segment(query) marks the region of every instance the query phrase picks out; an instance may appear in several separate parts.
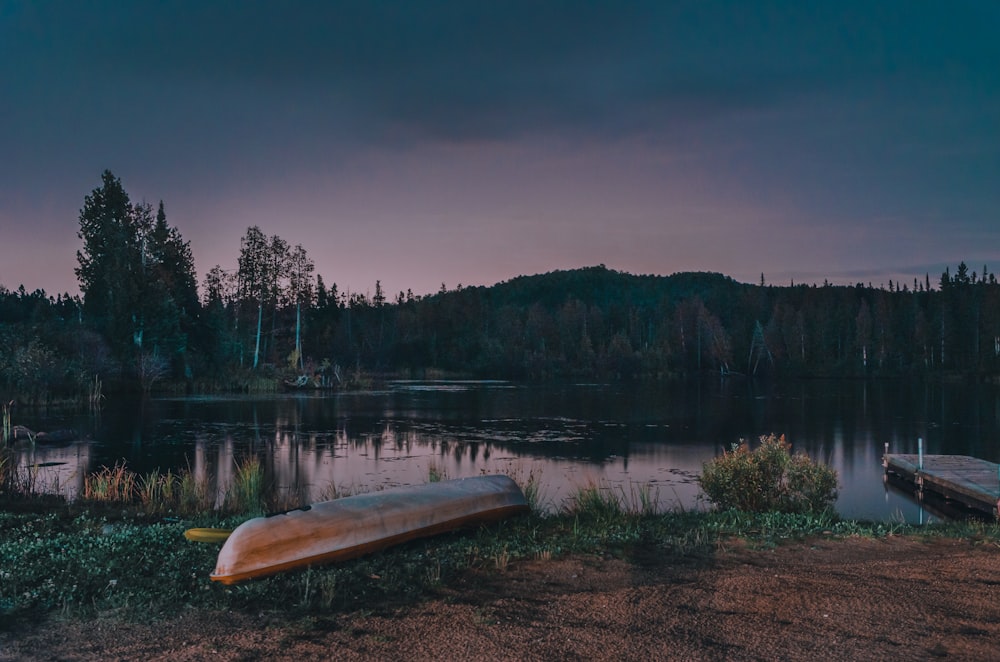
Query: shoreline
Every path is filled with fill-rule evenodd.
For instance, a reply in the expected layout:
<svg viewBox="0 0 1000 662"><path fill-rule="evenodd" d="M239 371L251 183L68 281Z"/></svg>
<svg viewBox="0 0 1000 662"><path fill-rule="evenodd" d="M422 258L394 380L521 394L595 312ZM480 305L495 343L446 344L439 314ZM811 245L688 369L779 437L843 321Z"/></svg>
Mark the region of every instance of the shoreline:
<svg viewBox="0 0 1000 662"><path fill-rule="evenodd" d="M629 559L589 554L511 562L504 571L495 568L466 570L424 598L413 601L384 601L342 613L300 615L274 610L220 612L190 609L165 617L119 610L86 619L53 616L0 631L0 660L100 659L198 660L279 659L414 659L574 659L810 660L819 657L846 659L996 659L995 641L1000 634L1000 552L995 541L888 535L882 538L814 538L763 548L735 538L720 539L708 555L675 556L654 545L637 548Z"/></svg>

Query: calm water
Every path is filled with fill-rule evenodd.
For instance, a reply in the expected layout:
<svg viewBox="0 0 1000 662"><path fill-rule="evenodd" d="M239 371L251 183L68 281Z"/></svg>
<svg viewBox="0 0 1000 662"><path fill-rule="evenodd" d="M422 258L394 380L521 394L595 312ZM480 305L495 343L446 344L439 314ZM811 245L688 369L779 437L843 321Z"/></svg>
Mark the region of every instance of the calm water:
<svg viewBox="0 0 1000 662"><path fill-rule="evenodd" d="M923 438L925 452L965 454L1000 461L1000 392L997 388L899 382L795 382L764 387L741 380L713 381L695 385L660 387L589 384L537 386L498 382L394 382L382 391L309 396L187 398L108 403L99 418L16 417L15 423L42 430L69 427L87 431L90 439L59 448L18 448L20 464L34 467L37 486L73 497L80 489L84 473L123 459L137 472L189 469L221 486L228 482L237 460L253 452L263 458L267 474L301 503L325 499L335 493L426 482L432 470L453 478L496 472L536 476L543 487L543 502L555 509L578 487L595 483L631 495L636 485L651 483L663 507L705 508L694 480L704 462L742 438L754 439L770 432L785 434L795 448L836 467L842 484L837 509L844 517L880 520L926 521L935 517L905 494L883 484L881 457L887 441L892 452L916 452L918 438Z"/></svg>

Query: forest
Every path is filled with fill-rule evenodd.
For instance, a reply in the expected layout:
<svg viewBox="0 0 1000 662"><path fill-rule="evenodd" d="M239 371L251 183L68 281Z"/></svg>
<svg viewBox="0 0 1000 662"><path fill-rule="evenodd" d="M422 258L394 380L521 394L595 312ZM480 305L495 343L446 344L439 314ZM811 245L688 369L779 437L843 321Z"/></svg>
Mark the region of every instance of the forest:
<svg viewBox="0 0 1000 662"><path fill-rule="evenodd" d="M526 380L681 380L708 373L759 378L802 377L926 377L995 380L1000 373L1000 286L985 266L977 273L963 263L937 277L878 286L792 285L744 284L718 273L678 273L666 276L629 274L598 266L515 278L489 287L456 287L420 297L409 291L388 295L376 281L373 295L340 293L335 282L324 282L305 249L253 226L241 238L235 272L212 266L199 286L189 243L168 223L164 205L132 204L119 179L107 171L81 207L77 274L80 297L0 287L0 395L4 401L40 402L88 397L117 390L202 392L276 389L286 380L334 387L362 385L384 377L456 376Z"/></svg>

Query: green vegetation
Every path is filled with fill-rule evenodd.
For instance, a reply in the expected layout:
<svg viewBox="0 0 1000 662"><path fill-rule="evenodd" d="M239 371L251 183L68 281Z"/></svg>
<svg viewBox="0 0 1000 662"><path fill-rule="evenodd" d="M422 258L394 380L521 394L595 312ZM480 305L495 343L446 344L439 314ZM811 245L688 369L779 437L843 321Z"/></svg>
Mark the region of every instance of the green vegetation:
<svg viewBox="0 0 1000 662"><path fill-rule="evenodd" d="M10 486L13 481L13 475L15 472L14 463L6 448L0 442L0 494L10 492Z"/></svg>
<svg viewBox="0 0 1000 662"><path fill-rule="evenodd" d="M803 453L792 455L790 444L782 437L772 435L761 437L759 446L753 451L744 440L732 449L706 463L698 482L708 498L720 509L753 512L806 513L822 513L831 510L837 498L837 473L831 467L815 462Z"/></svg>
<svg viewBox="0 0 1000 662"><path fill-rule="evenodd" d="M250 456L237 463L236 473L232 484L227 492L224 502L224 509L234 512L241 512L251 516L261 515L267 508L263 467L259 459L255 456Z"/></svg>
<svg viewBox="0 0 1000 662"><path fill-rule="evenodd" d="M121 462L112 467L104 467L85 477L80 501L84 504L125 506L148 515L194 515L213 511L215 500L211 488L207 481L199 479L189 471L159 473L158 469L144 476L131 471ZM250 456L238 461L232 483L226 487L219 512L255 516L267 511L286 509L276 493L266 489L263 466L257 456Z"/></svg>
<svg viewBox="0 0 1000 662"><path fill-rule="evenodd" d="M12 436L11 413L10 409L13 402L9 403L4 403L2 406L2 427L0 427L0 447L6 446L7 442L11 440Z"/></svg>
<svg viewBox="0 0 1000 662"><path fill-rule="evenodd" d="M0 622L11 623L47 612L80 618L111 610L140 619L153 619L191 608L227 610L281 611L289 616L394 606L435 594L438 588L470 568L500 572L524 560L548 560L571 554L614 556L626 559L709 559L736 537L763 548L796 538L903 535L946 536L1000 544L1000 525L971 522L918 527L903 524L841 521L830 508L799 512L752 512L730 509L707 512L657 512L655 493L647 484L616 488L595 483L580 486L557 513L537 510L538 485L534 475L514 477L534 504L532 513L478 529L435 536L344 563L315 567L231 586L213 583L207 578L214 566L219 545L188 542L182 532L193 527L231 528L278 500L264 488L260 463L251 458L243 460L218 509L214 508L207 488L189 473L136 475L122 465L102 469L87 480L86 496L73 503L43 503L37 496L4 494L9 509L0 513ZM765 438L761 457L778 458L788 447L781 439ZM754 453L739 450L741 461Z"/></svg>
<svg viewBox="0 0 1000 662"><path fill-rule="evenodd" d="M431 461L428 468L428 482L431 483L439 482L447 479L447 473L438 466L436 462Z"/></svg>
<svg viewBox="0 0 1000 662"><path fill-rule="evenodd" d="M579 488L571 495L563 509L565 513L578 517L585 517L609 522L622 516L651 515L657 513L657 490L649 484L630 483L627 490L623 484L616 489L612 486L591 482Z"/></svg>
<svg viewBox="0 0 1000 662"><path fill-rule="evenodd" d="M448 534L410 543L353 561L286 573L229 587L209 581L219 545L188 542L182 535L186 528L206 526L232 528L246 516L209 513L182 518L162 517L89 505L67 505L50 512L0 512L0 616L5 623L47 612L79 617L115 609L138 619L153 619L189 608L281 611L287 614L316 614L396 605L428 596L469 568L501 572L520 561L553 559L569 554L598 555L709 559L734 536L765 548L793 538L906 535L947 536L1000 544L1000 528L996 524L956 523L931 527L840 521L833 514L751 513L739 511L644 513L624 506L621 494L586 485L571 500L573 506L554 515L534 513L470 531Z"/></svg>
<svg viewBox="0 0 1000 662"><path fill-rule="evenodd" d="M195 333L195 321L200 313L196 277L191 247L167 221L162 200L155 215L150 204L132 204L120 181L109 170L102 174L102 185L85 197L79 218L79 234L84 246L77 252L78 264L76 271L82 294L80 314L105 345L111 360L124 367L142 389L147 390L174 371L184 369L188 344Z"/></svg>
<svg viewBox="0 0 1000 662"><path fill-rule="evenodd" d="M209 487L202 481L198 481L194 475L186 471L176 474L170 471L161 474L157 469L145 476L140 476L127 469L123 462L111 468L105 466L85 477L83 490L80 500L84 503L130 506L137 506L144 512L151 515L176 514L194 514L211 510L214 502L209 497Z"/></svg>

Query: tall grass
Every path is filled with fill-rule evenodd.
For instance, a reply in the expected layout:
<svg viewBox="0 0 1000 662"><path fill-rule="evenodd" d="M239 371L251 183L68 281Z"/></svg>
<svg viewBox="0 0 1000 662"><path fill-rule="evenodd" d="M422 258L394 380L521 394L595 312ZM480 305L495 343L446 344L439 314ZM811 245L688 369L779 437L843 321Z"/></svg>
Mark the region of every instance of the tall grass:
<svg viewBox="0 0 1000 662"><path fill-rule="evenodd" d="M7 446L7 442L11 437L11 415L10 411L13 401L2 405L2 429L0 429L0 493L9 492L14 470L14 464L12 456Z"/></svg>
<svg viewBox="0 0 1000 662"><path fill-rule="evenodd" d="M158 469L142 476L128 469L122 461L111 467L104 467L85 477L81 500L95 503L136 505L147 514L163 514L170 513L190 515L212 511L213 501L207 480L200 480L190 471L160 473Z"/></svg>
<svg viewBox="0 0 1000 662"><path fill-rule="evenodd" d="M519 484L525 497L527 503L532 512L538 512L541 507L541 490L540 481L532 469L524 482Z"/></svg>
<svg viewBox="0 0 1000 662"><path fill-rule="evenodd" d="M86 500L109 503L131 503L138 494L138 478L135 473L127 469L124 461L116 463L113 468L105 466L85 478L82 497Z"/></svg>
<svg viewBox="0 0 1000 662"><path fill-rule="evenodd" d="M564 513L572 515L582 515L598 518L620 518L626 516L650 516L660 513L659 498L659 488L649 483L638 483L631 481L626 485L615 486L592 481L576 489L567 500L563 508Z"/></svg>
<svg viewBox="0 0 1000 662"><path fill-rule="evenodd" d="M532 512L539 512L543 509L541 484L539 478L534 469L531 469L525 477L520 467L508 467L504 473L517 483L525 497L527 504Z"/></svg>
<svg viewBox="0 0 1000 662"><path fill-rule="evenodd" d="M221 507L217 504L215 491L209 479L199 477L189 470L160 472L157 468L144 476L130 470L122 460L110 467L104 466L84 478L79 500L84 503L124 505L134 506L139 511L149 515L166 514L196 515L218 510L226 512L253 515L262 513L269 505L297 507L299 503L283 504L279 494L265 484L263 468L258 457L249 457L238 462L232 483L224 487ZM0 446L0 494L7 498L35 498L36 467L16 467L8 448Z"/></svg>
<svg viewBox="0 0 1000 662"><path fill-rule="evenodd" d="M12 437L11 414L11 406L13 405L13 401L2 405L2 431L0 431L0 448L5 447L7 443Z"/></svg>
<svg viewBox="0 0 1000 662"><path fill-rule="evenodd" d="M164 474L160 474L158 469L137 479L137 490L140 501L147 512L152 513L168 512L171 505L179 503L180 485L179 477L169 470Z"/></svg>
<svg viewBox="0 0 1000 662"><path fill-rule="evenodd" d="M89 405L92 410L99 410L103 401L104 397L102 393L102 383L97 374L95 374L93 380L90 384L89 391Z"/></svg>
<svg viewBox="0 0 1000 662"><path fill-rule="evenodd" d="M633 481L629 481L627 493L624 486L619 487L626 510L631 513L645 516L654 515L660 512L659 501L659 487L650 483L637 483Z"/></svg>
<svg viewBox="0 0 1000 662"><path fill-rule="evenodd" d="M5 447L0 446L0 494L10 492L13 474L13 462L10 454Z"/></svg>
<svg viewBox="0 0 1000 662"><path fill-rule="evenodd" d="M596 519L607 519L620 517L624 512L623 506L611 487L591 481L585 485L578 487L574 493L569 497L564 507L564 512L569 515L580 516Z"/></svg>
<svg viewBox="0 0 1000 662"><path fill-rule="evenodd" d="M212 509L214 505L214 499L207 481L198 479L192 471L182 471L177 478L178 487L176 507L178 512L184 514L193 514L206 512Z"/></svg>
<svg viewBox="0 0 1000 662"><path fill-rule="evenodd" d="M17 467L10 449L0 449L0 494L8 498L13 498L29 500L37 498L45 498L45 494L40 494L36 490L40 468L36 465Z"/></svg>
<svg viewBox="0 0 1000 662"><path fill-rule="evenodd" d="M448 478L447 473L444 469L438 466L436 462L430 461L428 468L428 482L433 483L439 482Z"/></svg>
<svg viewBox="0 0 1000 662"><path fill-rule="evenodd" d="M237 467L233 482L227 491L224 501L224 509L228 511L250 514L259 514L265 510L266 502L264 475L263 468L259 458L255 456L249 456L242 461L237 461Z"/></svg>

